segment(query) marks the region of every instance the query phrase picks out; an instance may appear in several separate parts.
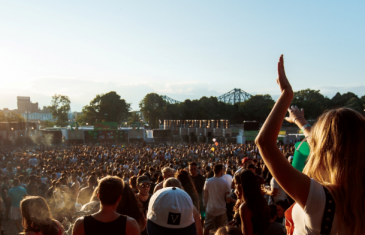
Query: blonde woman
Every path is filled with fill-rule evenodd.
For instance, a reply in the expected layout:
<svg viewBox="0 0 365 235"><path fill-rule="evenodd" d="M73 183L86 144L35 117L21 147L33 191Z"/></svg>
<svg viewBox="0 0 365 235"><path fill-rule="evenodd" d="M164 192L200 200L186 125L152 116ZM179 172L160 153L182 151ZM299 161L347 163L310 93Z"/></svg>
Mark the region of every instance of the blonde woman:
<svg viewBox="0 0 365 235"><path fill-rule="evenodd" d="M365 180L365 146L364 142L365 132L365 119L359 112L346 108L341 108L329 111L321 115L310 131L310 126L304 117L304 112L295 107L289 107L293 97L293 91L290 84L285 75L283 56L281 56L278 65L278 83L281 91L281 95L269 115L256 139L261 155L273 176L284 190L297 202L292 208L291 216L294 223L293 234L319 234L326 230L326 234L365 234L365 199L365 190L362 185ZM311 151L303 173L299 172L290 165L278 148L276 142L284 118L288 121L296 124L309 136L308 141ZM325 205L336 205L331 209L325 209ZM290 116L285 118L288 107ZM334 200L328 200L332 196Z"/></svg>

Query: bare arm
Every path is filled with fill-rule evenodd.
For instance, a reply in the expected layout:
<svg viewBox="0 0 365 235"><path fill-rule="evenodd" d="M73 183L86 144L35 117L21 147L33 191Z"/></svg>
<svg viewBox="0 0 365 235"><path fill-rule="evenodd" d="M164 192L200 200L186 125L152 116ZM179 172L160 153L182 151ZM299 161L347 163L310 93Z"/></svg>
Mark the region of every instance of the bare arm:
<svg viewBox="0 0 365 235"><path fill-rule="evenodd" d="M204 192L204 200L205 208L207 208L209 196L208 190L205 189Z"/></svg>
<svg viewBox="0 0 365 235"><path fill-rule="evenodd" d="M198 235L203 235L203 230L200 218L200 214L194 205L193 211L193 215L195 223L197 233L195 234Z"/></svg>
<svg viewBox="0 0 365 235"><path fill-rule="evenodd" d="M285 75L283 57L281 56L278 65L278 73L279 75L277 81L280 87L281 95L269 115L260 131L260 132L255 141L259 148L261 155L273 176L278 182L281 187L304 209L306 203L310 185L310 181L309 177L301 173L290 165L276 145L277 138L283 121L288 108L293 98L293 92L290 84Z"/></svg>
<svg viewBox="0 0 365 235"><path fill-rule="evenodd" d="M244 203L240 206L239 211L241 219L241 230L244 235L253 235L253 228L251 218L251 212L245 203Z"/></svg>

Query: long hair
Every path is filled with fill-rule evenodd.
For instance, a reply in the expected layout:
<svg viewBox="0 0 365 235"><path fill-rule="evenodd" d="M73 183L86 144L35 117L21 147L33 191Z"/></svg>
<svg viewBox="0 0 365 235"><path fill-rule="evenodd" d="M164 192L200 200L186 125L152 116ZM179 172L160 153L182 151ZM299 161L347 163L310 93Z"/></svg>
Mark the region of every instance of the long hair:
<svg viewBox="0 0 365 235"><path fill-rule="evenodd" d="M339 108L327 112L321 115L316 123L313 127L308 141L311 151L306 165L303 171L304 173L328 188L335 200L336 204L336 213L338 217L339 224L345 228L347 234L365 234L365 218L363 214L365 210L365 203L364 199L365 193L365 188L361 186L365 180L365 176L364 172L365 166L365 146L364 142L365 132L365 119L360 113L348 108Z"/></svg>
<svg viewBox="0 0 365 235"><path fill-rule="evenodd" d="M144 224L145 217L144 216L143 208L142 204L128 184L125 184L125 186L122 195L121 199L122 198L117 207L116 211L117 213L129 216L133 218L137 221L140 226Z"/></svg>
<svg viewBox="0 0 365 235"><path fill-rule="evenodd" d="M185 170L179 170L176 174L175 176L181 183L184 190L188 193L192 200L194 205L197 209L199 212L199 196L196 189L192 179L189 173Z"/></svg>
<svg viewBox="0 0 365 235"><path fill-rule="evenodd" d="M243 193L243 198L239 198L234 208L237 212L239 207L243 202L244 202L252 213L253 217L257 220L260 226L259 226L262 232L268 227L269 223L269 209L265 199L264 198L261 193L260 185L257 181L255 174L249 170L245 169L238 174L236 174L234 179L236 184L241 185Z"/></svg>
<svg viewBox="0 0 365 235"><path fill-rule="evenodd" d="M37 196L29 196L21 201L20 206L22 217L22 224L25 232L34 232L38 233L42 231L44 235L57 235L59 232L57 223L53 220L51 215L50 210L44 198Z"/></svg>

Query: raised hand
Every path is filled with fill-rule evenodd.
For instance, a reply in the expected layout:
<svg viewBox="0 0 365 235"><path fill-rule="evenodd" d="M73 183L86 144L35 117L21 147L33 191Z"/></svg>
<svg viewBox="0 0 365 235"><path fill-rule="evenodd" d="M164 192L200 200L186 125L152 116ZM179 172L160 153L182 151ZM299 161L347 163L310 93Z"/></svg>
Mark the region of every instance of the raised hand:
<svg viewBox="0 0 365 235"><path fill-rule="evenodd" d="M278 66L278 75L277 82L280 88L281 93L285 92L284 91L284 90L288 90L292 92L292 88L286 76L284 66L284 62L283 55L281 55L279 59Z"/></svg>
<svg viewBox="0 0 365 235"><path fill-rule="evenodd" d="M299 110L300 109L296 106L292 105L293 106L289 107L288 111L289 113L289 117L285 117L285 120L289 122L290 123L294 123L299 119L304 119L304 110L303 108Z"/></svg>

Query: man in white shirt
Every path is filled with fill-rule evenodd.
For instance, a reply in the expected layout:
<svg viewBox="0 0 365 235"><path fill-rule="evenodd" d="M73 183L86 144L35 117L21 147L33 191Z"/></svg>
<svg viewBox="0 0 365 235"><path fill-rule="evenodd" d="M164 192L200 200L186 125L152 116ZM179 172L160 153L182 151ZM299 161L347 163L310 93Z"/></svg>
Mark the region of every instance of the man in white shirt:
<svg viewBox="0 0 365 235"><path fill-rule="evenodd" d="M269 198L269 206L270 204L274 204L278 201L286 201L287 197L287 195L286 193L277 182L273 176L270 182L270 189L265 189L264 193L272 197Z"/></svg>
<svg viewBox="0 0 365 235"><path fill-rule="evenodd" d="M229 188L231 188L232 180L233 182L233 177L231 175L227 174L226 169L225 170L224 169L225 173L223 176L222 174L222 178L227 181L227 186L228 184Z"/></svg>
<svg viewBox="0 0 365 235"><path fill-rule="evenodd" d="M205 228L204 235L209 235L209 231L212 229L216 229L226 224L227 219L226 212L226 195L230 192L230 188L227 183L222 177L224 170L222 164L216 164L213 169L214 173L214 177L206 180L204 187L204 199L206 211Z"/></svg>

